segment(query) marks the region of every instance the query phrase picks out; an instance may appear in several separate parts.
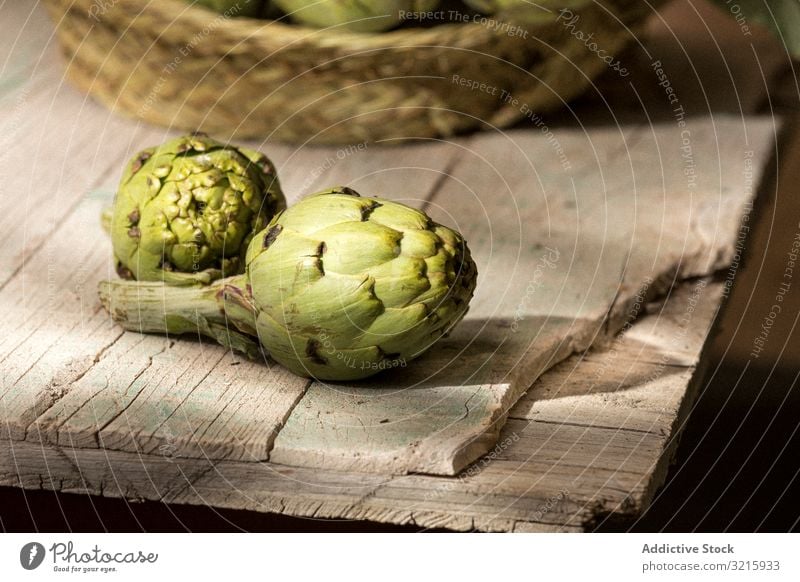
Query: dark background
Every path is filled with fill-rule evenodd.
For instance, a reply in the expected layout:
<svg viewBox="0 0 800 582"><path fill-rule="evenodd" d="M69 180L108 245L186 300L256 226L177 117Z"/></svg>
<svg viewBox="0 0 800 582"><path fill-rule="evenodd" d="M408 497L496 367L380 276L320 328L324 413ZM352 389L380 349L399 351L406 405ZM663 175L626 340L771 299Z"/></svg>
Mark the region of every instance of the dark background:
<svg viewBox="0 0 800 582"><path fill-rule="evenodd" d="M757 114L781 116L785 128L774 160L768 165L758 193L744 261L705 352L696 380L701 383L701 395L691 415L666 483L647 512L636 522L609 516L591 525L597 531L795 531L800 523L800 436L798 432L800 413L800 343L796 327L800 313L800 276L795 279L761 357L751 359L752 339L768 309L786 264L786 254L800 222L800 105L796 66L772 36L761 29L745 40L735 22L703 0L675 0L651 19L643 40L648 51L674 71L675 86L689 115L732 115ZM0 487L0 531L415 531L419 528L344 521L294 518L278 515L147 502L134 504L121 500ZM573 113L554 114L551 126L575 123L613 123L604 101L612 105L616 122L668 119L670 114L647 66L650 61L640 47L632 47L621 61L631 64L636 93L612 74L599 80L596 87L573 104Z"/></svg>

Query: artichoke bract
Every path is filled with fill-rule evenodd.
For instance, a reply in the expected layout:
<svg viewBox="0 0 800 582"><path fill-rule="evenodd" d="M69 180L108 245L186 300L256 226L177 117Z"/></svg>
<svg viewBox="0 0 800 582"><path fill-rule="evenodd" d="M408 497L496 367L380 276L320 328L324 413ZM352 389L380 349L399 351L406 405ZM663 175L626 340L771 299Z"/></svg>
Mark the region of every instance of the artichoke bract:
<svg viewBox="0 0 800 582"><path fill-rule="evenodd" d="M377 32L389 29L404 21L406 13L433 11L441 0L274 0L274 4L288 14L295 22L319 28L339 26L345 29L360 32Z"/></svg>
<svg viewBox="0 0 800 582"><path fill-rule="evenodd" d="M260 343L271 357L297 374L322 380L353 380L367 377L388 368L404 367L452 329L465 316L476 286L477 270L465 241L458 232L433 222L425 213L389 200L362 197L345 187L310 196L277 216L249 243L246 273L204 286L180 288L112 280L101 284L101 299L115 319L127 328L146 332L201 333L257 358Z"/></svg>
<svg viewBox="0 0 800 582"><path fill-rule="evenodd" d="M244 254L253 235L264 227L278 210L285 208L285 200L279 184L275 168L266 156L256 151L226 145L199 133L174 139L160 146L143 150L133 157L125 169L114 202L109 225L118 272L122 278L165 282L173 284L207 283L215 279L244 272Z"/></svg>
<svg viewBox="0 0 800 582"><path fill-rule="evenodd" d="M228 17L244 16L253 17L258 16L261 12L263 8L263 0L185 0L189 3L206 7Z"/></svg>

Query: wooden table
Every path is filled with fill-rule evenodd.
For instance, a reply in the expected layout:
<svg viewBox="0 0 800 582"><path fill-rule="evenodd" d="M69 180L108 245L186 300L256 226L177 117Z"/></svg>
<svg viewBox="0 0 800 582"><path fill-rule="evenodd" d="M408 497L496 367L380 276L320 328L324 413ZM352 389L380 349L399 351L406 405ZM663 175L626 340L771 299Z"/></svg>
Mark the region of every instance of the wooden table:
<svg viewBox="0 0 800 582"><path fill-rule="evenodd" d="M144 146L162 141L169 134L111 114L64 83L55 47L48 43L51 25L34 10L24 38L0 40L15 59L1 86L0 212L5 240L0 261L0 485L285 513L449 528L510 531L579 530L609 514L641 512L661 483L698 386L690 381L712 320L727 289L725 275L777 129L771 119L745 118L675 118L660 124L488 133L449 141L362 145L336 149L250 143L273 158L290 201L325 186L344 184L424 208L437 220L460 229L469 241L480 270L479 287L468 318L429 355L403 369L354 385L327 385L298 378L271 362L248 362L208 342L125 333L114 325L96 298L97 281L113 276L109 244L99 225L100 210L109 203L124 161ZM24 8L5 9L2 25L13 31L29 16Z"/></svg>

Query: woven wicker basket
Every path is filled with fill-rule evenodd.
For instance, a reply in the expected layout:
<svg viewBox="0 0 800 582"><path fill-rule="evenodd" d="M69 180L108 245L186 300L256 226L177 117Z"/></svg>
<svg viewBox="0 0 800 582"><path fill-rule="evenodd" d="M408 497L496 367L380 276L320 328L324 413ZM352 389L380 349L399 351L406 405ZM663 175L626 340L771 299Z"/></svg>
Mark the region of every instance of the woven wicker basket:
<svg viewBox="0 0 800 582"><path fill-rule="evenodd" d="M582 91L607 65L555 17L516 35L479 22L452 23L426 28L406 28L379 34L350 33L339 30L315 30L277 21L224 17L179 0L45 0L67 60L68 74L74 83L113 109L147 121L184 130L203 130L221 138L271 138L293 142L349 143L411 137L447 136L481 127L503 127L522 119L527 109L543 112L559 107ZM639 24L652 8L639 0L600 0L578 10L580 31L594 32L594 41L609 55L617 55L625 43L633 39ZM486 84L483 89L468 89L453 76Z"/></svg>

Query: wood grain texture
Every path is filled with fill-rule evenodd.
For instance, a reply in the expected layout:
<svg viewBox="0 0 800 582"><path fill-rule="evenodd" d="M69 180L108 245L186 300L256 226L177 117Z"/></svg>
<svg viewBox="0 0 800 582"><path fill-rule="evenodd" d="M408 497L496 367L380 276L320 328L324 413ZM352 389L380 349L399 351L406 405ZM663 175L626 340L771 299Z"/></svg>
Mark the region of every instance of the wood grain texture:
<svg viewBox="0 0 800 582"><path fill-rule="evenodd" d="M100 210L110 199L98 193L82 200L0 294L9 316L2 324L8 331L0 345L7 360L7 374L0 385L5 422L12 438L48 442L68 446L189 455L199 457L266 460L275 435L309 383L270 362L247 362L220 347L190 338L165 338L120 332L98 306L96 292L97 280L111 276L110 245L99 228ZM307 181L307 169L320 160L321 175L331 174L332 183L338 183L336 163L342 155L339 150L312 148L299 153L286 148L272 147L278 158L295 160L281 175L290 199L315 186ZM435 144L407 148L404 161L416 167L429 159L446 166L450 157ZM366 187L383 189L392 186L387 176L393 166L389 150L375 153L387 171L361 177ZM420 178L400 181L423 193L437 181L437 173L400 168ZM78 270L65 259L64 248L83 259Z"/></svg>
<svg viewBox="0 0 800 582"><path fill-rule="evenodd" d="M544 374L512 410L495 448L456 477L346 472L288 466L270 462L215 461L164 454L144 454L63 447L5 440L0 448L0 484L180 503L189 503L318 518L359 519L461 530L502 531L579 531L610 513L637 515L651 499L651 474L669 461L678 409L694 396L686 393L686 376L692 372L709 323L716 310L723 285L704 279L678 286L667 301L643 306L644 316L627 328L610 349L577 354Z"/></svg>
<svg viewBox="0 0 800 582"><path fill-rule="evenodd" d="M657 488L693 398L689 379L721 294L705 277L729 263L742 211L747 210L753 190L743 178L749 158L757 175L774 137L773 121L747 118L688 119L678 124L511 131L445 142L415 142L396 147L313 148L251 143L274 159L290 200L324 186L342 184L424 208L437 220L464 232L480 269L479 287L469 316L449 338L416 363L360 384L328 386L293 377L276 365L247 363L220 347L191 338L145 337L116 329L96 299L96 282L111 275L110 247L99 226L99 211L109 200L124 161L138 149L165 139L166 133L114 116L61 82L61 66L45 34L31 40L15 65L14 83L0 87L0 124L15 146L2 148L0 215L6 236L0 266L0 483L310 515L485 530L576 529L602 514L641 511ZM653 298L666 295L665 309L643 316Z"/></svg>
<svg viewBox="0 0 800 582"><path fill-rule="evenodd" d="M45 239L33 242L2 291L5 337L0 343L7 374L1 387L5 422L11 437L71 446L237 460L268 460L290 465L365 472L455 474L493 447L510 408L540 374L565 358L609 337L633 317L636 301L665 292L677 280L718 269L727 259L737 217L750 199L735 170L751 147L764 152L773 128L767 122L695 121L692 136L693 151L718 153L695 161L697 177L688 182L680 156L664 156L684 148L682 134L674 125L559 132L559 150L539 136L522 130L447 143L423 142L401 147L299 148L255 143L274 158L290 200L326 184L343 184L426 208L434 217L465 232L482 273L471 313L449 338L417 363L356 385L334 387L295 378L276 366L245 363L221 348L185 338L144 337L118 332L99 308L93 291L99 278L110 276L109 248L96 219L118 176L112 171L91 185L72 179L60 188L75 200ZM121 126L117 131L131 135L127 147L103 153L120 168L132 145L143 146L154 132ZM93 141L109 121L100 114L76 129L64 114L61 128ZM79 270L66 260L65 249L82 258ZM68 113L79 106L66 98L62 106ZM78 196L90 186L95 194ZM97 106L80 103L80 111Z"/></svg>
<svg viewBox="0 0 800 582"><path fill-rule="evenodd" d="M637 315L638 303L664 293L678 281L717 270L728 264L739 217L753 194L743 183L744 161L753 147L763 156L773 132L769 122L741 125L728 119L722 122L692 121L685 130L673 125L560 132L558 139L563 156L546 140L528 131L476 136L462 151L448 177L425 208L440 221L458 226L469 241L479 267L479 285L467 319L419 363L353 386L313 384L277 436L271 459L284 464L342 470L455 474L492 448L509 409L541 373L570 355L609 338Z"/></svg>

